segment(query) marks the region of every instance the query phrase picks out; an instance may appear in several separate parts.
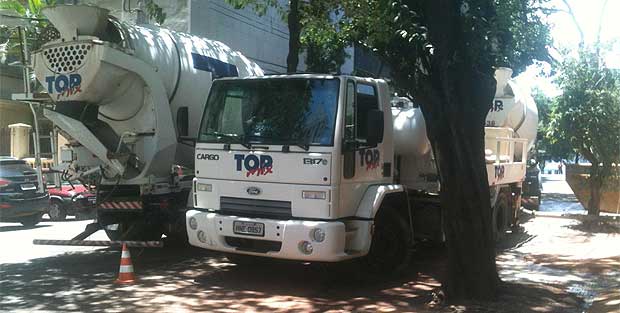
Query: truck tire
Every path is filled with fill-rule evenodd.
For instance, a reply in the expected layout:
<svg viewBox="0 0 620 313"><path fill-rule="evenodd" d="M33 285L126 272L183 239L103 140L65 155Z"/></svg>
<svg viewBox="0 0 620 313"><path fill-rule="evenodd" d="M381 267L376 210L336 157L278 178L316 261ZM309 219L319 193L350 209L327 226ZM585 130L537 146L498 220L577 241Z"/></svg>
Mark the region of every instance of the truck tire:
<svg viewBox="0 0 620 313"><path fill-rule="evenodd" d="M405 219L399 216L395 209L383 207L375 219L374 228L371 245L369 252L363 259L363 266L367 269L369 273L376 275L383 275L396 274L403 271L409 264L412 255L410 229Z"/></svg>
<svg viewBox="0 0 620 313"><path fill-rule="evenodd" d="M62 221L66 220L67 212L63 205L59 200L54 199L50 201L50 205L48 209L48 214L50 218L50 220L55 221Z"/></svg>
<svg viewBox="0 0 620 313"><path fill-rule="evenodd" d="M500 191L494 207L491 209L493 210L492 217L492 224L493 238L496 243L502 240L504 236L508 226L507 219L510 215L511 209L508 194L504 191Z"/></svg>
<svg viewBox="0 0 620 313"><path fill-rule="evenodd" d="M23 217L19 220L22 225L26 227L32 227L36 225L41 222L42 217L42 213L39 213L25 217Z"/></svg>
<svg viewBox="0 0 620 313"><path fill-rule="evenodd" d="M106 214L98 214L97 219L103 229L110 240L117 241L117 240L130 241L156 241L160 240L163 233L163 227L156 223L149 223L141 214L123 213L110 213Z"/></svg>

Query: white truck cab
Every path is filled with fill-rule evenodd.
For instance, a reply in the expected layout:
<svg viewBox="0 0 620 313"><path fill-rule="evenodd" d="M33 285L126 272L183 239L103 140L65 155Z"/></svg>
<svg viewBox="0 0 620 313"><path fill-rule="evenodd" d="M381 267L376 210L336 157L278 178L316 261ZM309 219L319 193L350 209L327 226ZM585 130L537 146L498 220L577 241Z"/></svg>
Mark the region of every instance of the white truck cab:
<svg viewBox="0 0 620 313"><path fill-rule="evenodd" d="M368 254L373 219L384 194L404 191L402 186L392 184L392 162L393 156L392 133L382 131L392 129L392 120L382 112L390 112L390 96L386 81L360 77L300 74L239 79L223 79L215 81L205 110L196 147L196 176L194 180L194 209L187 213L189 242L193 245L218 251L311 261L339 261Z"/></svg>
<svg viewBox="0 0 620 313"><path fill-rule="evenodd" d="M195 151L195 177L193 181L193 208L185 214L190 245L230 253L296 260L334 262L361 257L378 272L402 269L409 260L415 232L416 238L442 239L442 212L439 201L440 186L421 110L405 98L391 99L388 85L384 80L349 76L296 74L243 78L227 78L214 81L204 112ZM485 139L488 179L492 197L494 235L499 238L506 228L514 225L525 172L529 139L523 138L504 120L514 117L512 113L499 116L496 111L511 110L516 102L505 77L494 102L507 104L488 113L494 127L487 127Z"/></svg>

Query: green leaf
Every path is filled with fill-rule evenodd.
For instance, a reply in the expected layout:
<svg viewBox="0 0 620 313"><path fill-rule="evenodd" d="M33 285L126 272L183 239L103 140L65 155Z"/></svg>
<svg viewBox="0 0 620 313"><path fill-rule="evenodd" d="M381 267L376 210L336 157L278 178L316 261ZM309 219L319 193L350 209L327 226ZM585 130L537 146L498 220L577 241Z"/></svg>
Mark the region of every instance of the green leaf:
<svg viewBox="0 0 620 313"><path fill-rule="evenodd" d="M14 10L14 11L20 15L24 16L26 13L26 9L19 1L15 0L4 0L0 2L0 9Z"/></svg>

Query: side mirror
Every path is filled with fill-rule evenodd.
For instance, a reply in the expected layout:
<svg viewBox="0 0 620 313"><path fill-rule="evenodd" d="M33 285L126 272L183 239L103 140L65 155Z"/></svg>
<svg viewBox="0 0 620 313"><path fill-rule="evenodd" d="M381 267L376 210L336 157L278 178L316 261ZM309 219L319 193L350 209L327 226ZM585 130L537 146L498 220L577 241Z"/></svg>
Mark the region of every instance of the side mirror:
<svg viewBox="0 0 620 313"><path fill-rule="evenodd" d="M376 147L379 142L380 144L383 140L384 132L384 115L382 111L378 110L369 110L367 117L367 129L366 136L367 136L366 140L369 147Z"/></svg>

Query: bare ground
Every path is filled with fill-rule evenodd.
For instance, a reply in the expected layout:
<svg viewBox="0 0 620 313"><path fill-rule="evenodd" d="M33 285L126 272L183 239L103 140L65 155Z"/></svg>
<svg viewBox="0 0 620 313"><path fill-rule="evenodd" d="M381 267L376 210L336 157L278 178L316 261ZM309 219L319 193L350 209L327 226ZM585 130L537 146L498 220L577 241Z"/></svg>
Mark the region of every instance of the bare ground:
<svg viewBox="0 0 620 313"><path fill-rule="evenodd" d="M4 311L163 312L203 311L216 312L260 311L278 312L291 311L307 312L340 311L359 312L573 312L620 312L620 273L620 256L610 244L620 248L618 235L584 233L567 227L578 222L570 219L537 217L526 222L522 232L509 235L499 248L498 263L503 282L496 302L443 303L439 291L445 272L445 251L439 247L419 247L408 275L370 281L348 264L337 266L332 265L273 262L251 266L237 266L227 262L224 256L192 248L166 248L162 250L132 250L138 283L123 287L114 283L118 270L119 251L108 249L35 259L29 263L4 264L0 269L0 309Z"/></svg>

